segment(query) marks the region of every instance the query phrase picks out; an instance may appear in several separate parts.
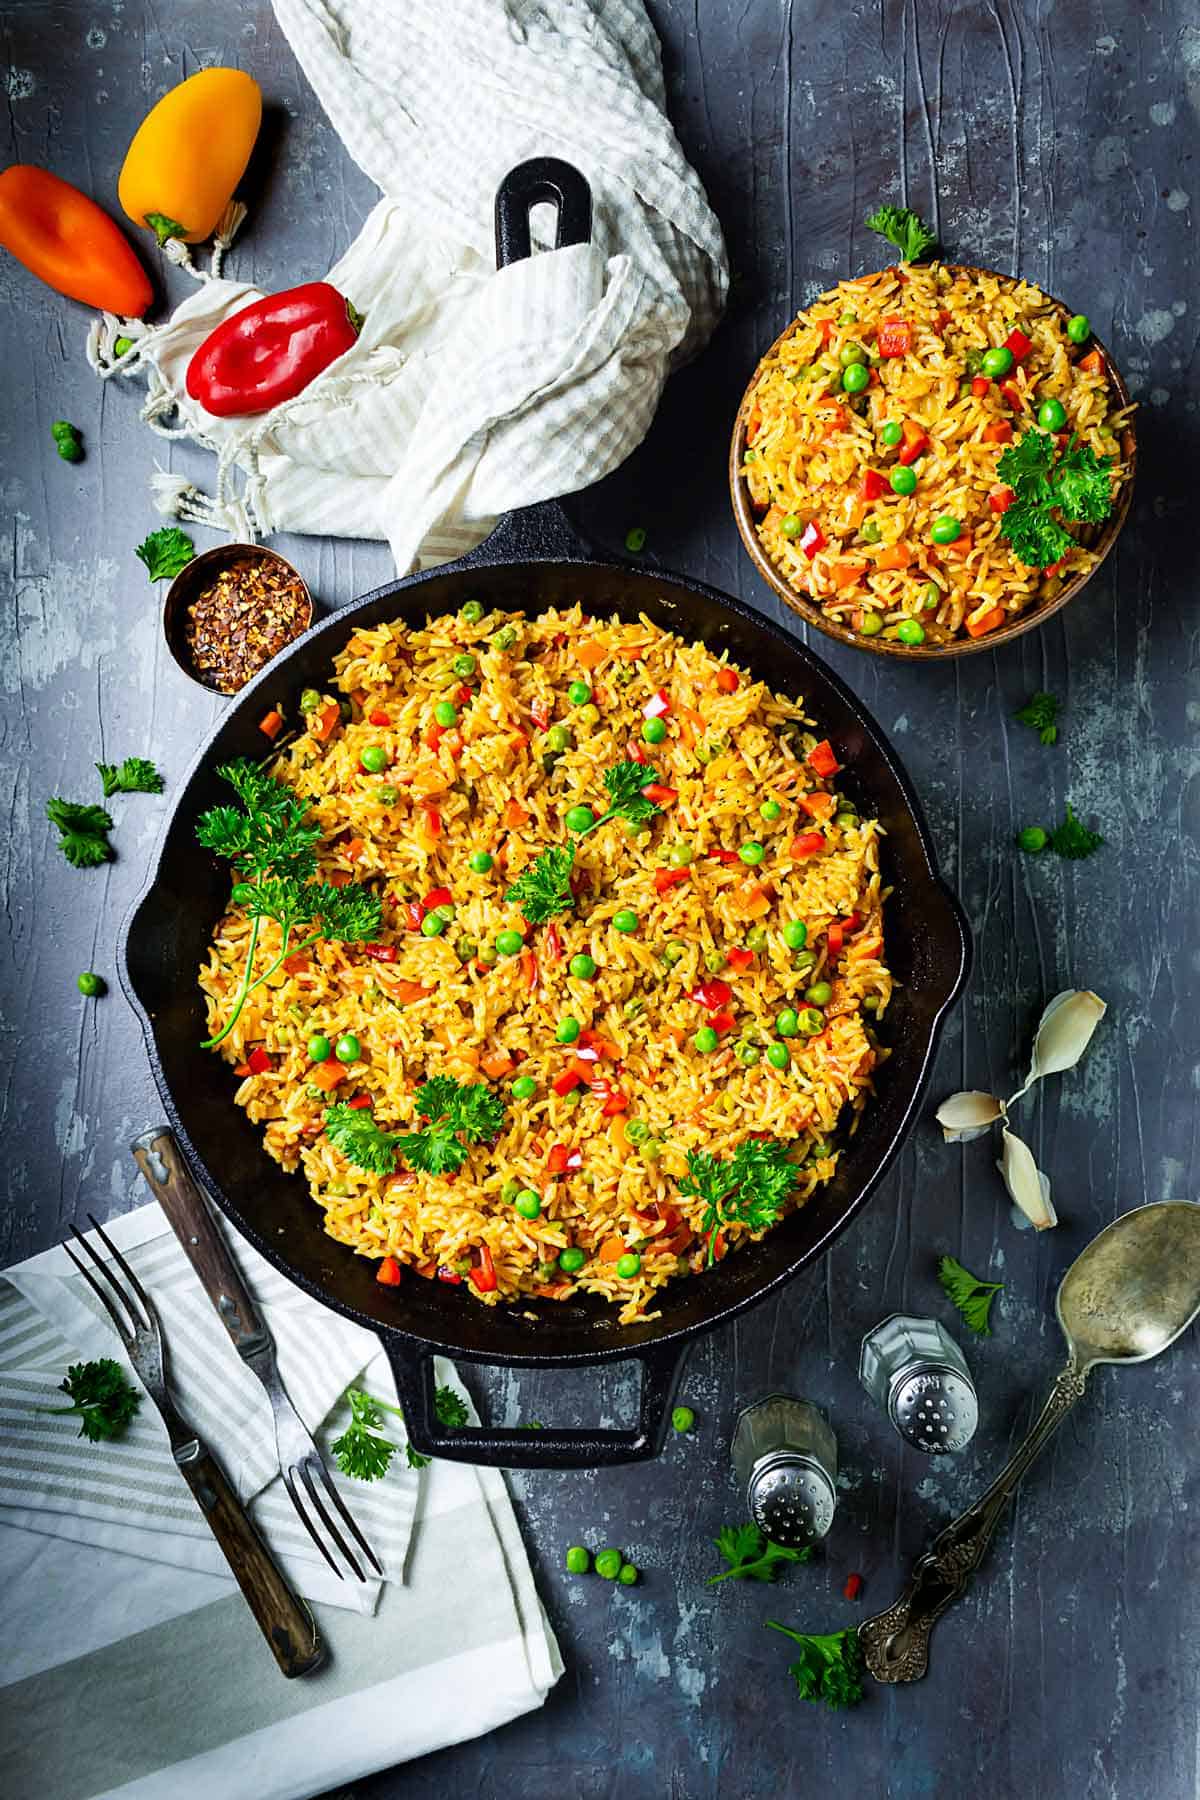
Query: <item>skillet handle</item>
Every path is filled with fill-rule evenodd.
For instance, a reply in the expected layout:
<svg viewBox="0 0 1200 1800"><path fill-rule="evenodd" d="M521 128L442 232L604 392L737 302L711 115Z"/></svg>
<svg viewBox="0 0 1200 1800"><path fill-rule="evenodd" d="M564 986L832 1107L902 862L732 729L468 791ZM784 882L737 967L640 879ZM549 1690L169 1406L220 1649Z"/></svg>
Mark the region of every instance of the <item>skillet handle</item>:
<svg viewBox="0 0 1200 1800"><path fill-rule="evenodd" d="M529 217L533 205L548 202L558 209L555 249L588 243L591 239L592 205L590 186L580 172L564 160L550 156L531 158L507 173L497 190L495 208L496 267L503 268L532 254Z"/></svg>
<svg viewBox="0 0 1200 1800"><path fill-rule="evenodd" d="M484 1426L443 1429L434 1411L434 1353L425 1347L391 1339L385 1334L382 1339L394 1374L412 1448L423 1454L477 1465L529 1469L603 1468L652 1458L661 1452L688 1345L651 1347L630 1354L642 1364L642 1384L637 1427L623 1430L553 1428L537 1429Z"/></svg>

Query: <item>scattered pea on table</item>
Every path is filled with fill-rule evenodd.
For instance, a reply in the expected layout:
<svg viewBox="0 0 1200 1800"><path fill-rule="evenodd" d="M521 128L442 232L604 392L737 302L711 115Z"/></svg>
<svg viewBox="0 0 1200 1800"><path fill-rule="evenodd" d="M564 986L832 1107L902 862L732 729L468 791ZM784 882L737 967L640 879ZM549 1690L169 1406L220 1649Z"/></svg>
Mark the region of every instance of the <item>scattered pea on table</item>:
<svg viewBox="0 0 1200 1800"><path fill-rule="evenodd" d="M639 1571L633 1563L623 1562L619 1570L617 1579L621 1585L628 1586L636 1584L639 1578Z"/></svg>
<svg viewBox="0 0 1200 1800"><path fill-rule="evenodd" d="M80 994L88 998L100 998L106 991L107 985L103 978L91 971L86 971L77 976L77 987Z"/></svg>
<svg viewBox="0 0 1200 1800"><path fill-rule="evenodd" d="M695 1422L695 1415L693 1409L685 1405L679 1405L672 1410L671 1421L673 1429L679 1434L690 1432Z"/></svg>
<svg viewBox="0 0 1200 1800"><path fill-rule="evenodd" d="M583 1574L589 1572L591 1565L591 1560L588 1550L580 1545L575 1545L568 1548L565 1557L565 1565L568 1572L575 1574Z"/></svg>
<svg viewBox="0 0 1200 1800"><path fill-rule="evenodd" d="M624 1562L623 1554L617 1549L609 1549L598 1552L594 1559L595 1572L606 1580L617 1580Z"/></svg>

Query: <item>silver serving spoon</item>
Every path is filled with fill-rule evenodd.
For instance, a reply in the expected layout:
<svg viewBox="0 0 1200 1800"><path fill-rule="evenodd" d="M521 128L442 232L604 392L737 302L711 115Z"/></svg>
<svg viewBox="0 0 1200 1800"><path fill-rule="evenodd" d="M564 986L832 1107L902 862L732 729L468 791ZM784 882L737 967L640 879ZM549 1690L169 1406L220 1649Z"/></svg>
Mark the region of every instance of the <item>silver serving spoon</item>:
<svg viewBox="0 0 1200 1800"><path fill-rule="evenodd" d="M1067 1343L1069 1358L1036 1422L1008 1464L986 1492L940 1534L915 1565L906 1590L892 1606L859 1627L859 1639L868 1671L883 1682L914 1681L926 1673L932 1625L965 1588L983 1557L1001 1513L1025 1471L1085 1389L1087 1375L1097 1363L1143 1363L1168 1348L1200 1313L1200 1204L1172 1201L1143 1206L1115 1220L1081 1252L1057 1290L1056 1313Z"/></svg>

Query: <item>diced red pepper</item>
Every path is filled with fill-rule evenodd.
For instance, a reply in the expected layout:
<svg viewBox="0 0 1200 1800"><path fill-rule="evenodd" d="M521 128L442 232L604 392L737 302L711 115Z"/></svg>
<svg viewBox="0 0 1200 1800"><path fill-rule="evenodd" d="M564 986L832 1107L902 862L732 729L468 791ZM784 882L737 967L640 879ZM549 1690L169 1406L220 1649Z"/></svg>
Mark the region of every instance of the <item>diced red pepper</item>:
<svg viewBox="0 0 1200 1800"><path fill-rule="evenodd" d="M441 835L443 827L442 815L436 807L428 805L423 808L426 834L430 837L437 837Z"/></svg>
<svg viewBox="0 0 1200 1800"><path fill-rule="evenodd" d="M642 791L646 797L658 806L663 807L671 805L679 796L676 788L655 782L646 785Z"/></svg>
<svg viewBox="0 0 1200 1800"><path fill-rule="evenodd" d="M401 1281L401 1267L395 1258L389 1255L382 1259L376 1272L376 1281L382 1285L393 1286L399 1285Z"/></svg>
<svg viewBox="0 0 1200 1800"><path fill-rule="evenodd" d="M1103 373L1104 365L1103 357L1098 349L1093 349L1079 359L1078 367L1090 373Z"/></svg>
<svg viewBox="0 0 1200 1800"><path fill-rule="evenodd" d="M547 1159L547 1168L549 1173L557 1175L582 1168L582 1152L562 1144L556 1144L551 1147Z"/></svg>
<svg viewBox="0 0 1200 1800"><path fill-rule="evenodd" d="M740 860L738 853L728 849L716 848L706 852L707 859L717 861L724 865L737 864Z"/></svg>
<svg viewBox="0 0 1200 1800"><path fill-rule="evenodd" d="M1019 363L1027 357L1033 348L1032 340L1018 328L1014 329L1004 341L1004 347L1010 351L1015 362Z"/></svg>
<svg viewBox="0 0 1200 1800"><path fill-rule="evenodd" d="M544 732L548 730L550 725L550 717L548 708L542 703L537 703L530 707L531 716L538 729Z"/></svg>
<svg viewBox="0 0 1200 1800"><path fill-rule="evenodd" d="M629 1098L618 1088L605 1083L605 1091L603 1095L597 1094L597 1098L602 1098L601 1115L605 1117L612 1117L625 1112L629 1107ZM580 1167L582 1162L582 1157L580 1157Z"/></svg>
<svg viewBox="0 0 1200 1800"><path fill-rule="evenodd" d="M473 697L474 691L470 685L464 683L457 688L452 696L455 703L461 707L467 705Z"/></svg>
<svg viewBox="0 0 1200 1800"><path fill-rule="evenodd" d="M843 1591L845 1598L850 1601L856 1600L861 1592L863 1585L863 1577L857 1573L852 1573L847 1576Z"/></svg>
<svg viewBox="0 0 1200 1800"><path fill-rule="evenodd" d="M874 501L887 492L887 483L882 475L873 469L867 469L864 473L858 492L858 498L865 502Z"/></svg>
<svg viewBox="0 0 1200 1800"><path fill-rule="evenodd" d="M409 901L405 907L406 919L406 929L411 932L419 932L427 909L421 901Z"/></svg>
<svg viewBox="0 0 1200 1800"><path fill-rule="evenodd" d="M716 679L716 685L721 692L731 693L737 691L740 685L740 678L735 670L728 668L723 668L718 671Z"/></svg>
<svg viewBox="0 0 1200 1800"><path fill-rule="evenodd" d="M627 754L630 760L642 765L648 764L649 758L644 745L633 739L627 747Z"/></svg>
<svg viewBox="0 0 1200 1800"><path fill-rule="evenodd" d="M819 524L815 521L811 521L806 527L799 541L799 547L809 560L813 559L820 551L826 547L828 541Z"/></svg>
<svg viewBox="0 0 1200 1800"><path fill-rule="evenodd" d="M442 906L452 904L453 897L451 892L446 886L432 888L424 897L423 904L426 911L432 911Z"/></svg>
<svg viewBox="0 0 1200 1800"><path fill-rule="evenodd" d="M929 438L923 427L912 421L905 421L902 428L904 441L899 453L899 462L908 467L929 448Z"/></svg>
<svg viewBox="0 0 1200 1800"><path fill-rule="evenodd" d="M818 852L825 846L826 840L822 832L816 831L807 831L796 836L790 841L789 852L793 859L800 860L810 857Z"/></svg>
<svg viewBox="0 0 1200 1800"><path fill-rule="evenodd" d="M732 998L733 992L730 984L720 979L711 979L701 983L688 997L711 1012L727 1006Z"/></svg>
<svg viewBox="0 0 1200 1800"><path fill-rule="evenodd" d="M436 1273L437 1279L451 1285L461 1285L463 1277L444 1263L437 1267Z"/></svg>
<svg viewBox="0 0 1200 1800"><path fill-rule="evenodd" d="M561 938L557 926L551 921L546 930L543 941L543 952L548 962L555 962L561 960L562 952Z"/></svg>
<svg viewBox="0 0 1200 1800"><path fill-rule="evenodd" d="M368 943L363 946L363 952L365 956L374 961L385 963L394 963L399 955L396 945L388 944Z"/></svg>
<svg viewBox="0 0 1200 1800"><path fill-rule="evenodd" d="M306 953L297 952L290 955L284 960L283 967L288 974L297 974L308 970L311 966L311 960Z"/></svg>
<svg viewBox="0 0 1200 1800"><path fill-rule="evenodd" d="M830 956L839 956L844 946L845 928L843 921L834 920L829 926L827 932L827 945Z"/></svg>
<svg viewBox="0 0 1200 1800"><path fill-rule="evenodd" d="M660 688L653 694L648 702L643 707L643 716L648 719L664 716L671 712L671 701L665 690Z"/></svg>
<svg viewBox="0 0 1200 1800"><path fill-rule="evenodd" d="M580 1034L579 1043L581 1047L578 1053L582 1058L590 1052L593 1058L598 1057L614 1061L618 1060L618 1052L616 1046L602 1034L586 1027Z"/></svg>
<svg viewBox="0 0 1200 1800"><path fill-rule="evenodd" d="M755 954L747 948L734 946L726 952L726 958L730 967L736 970L743 971L754 966L755 962Z"/></svg>
<svg viewBox="0 0 1200 1800"><path fill-rule="evenodd" d="M1069 559L1070 551L1068 553L1053 563L1044 566L1042 573L1046 576L1054 576L1060 573L1065 567Z"/></svg>
<svg viewBox="0 0 1200 1800"><path fill-rule="evenodd" d="M369 1110L372 1106L372 1100L370 1096L366 1094L358 1094L351 1099L346 1103L349 1108L355 1110Z"/></svg>
<svg viewBox="0 0 1200 1800"><path fill-rule="evenodd" d="M999 390L1007 405L1014 411L1019 411L1023 403L1022 389L1013 382L1007 381L999 384Z"/></svg>
<svg viewBox="0 0 1200 1800"><path fill-rule="evenodd" d="M368 713L369 722L376 727L385 728L391 725L390 715L385 709L377 708Z"/></svg>
<svg viewBox="0 0 1200 1800"><path fill-rule="evenodd" d="M1012 440L1012 426L1010 422L1005 420L991 421L985 428L982 435L983 441L989 443L1006 444Z"/></svg>
<svg viewBox="0 0 1200 1800"><path fill-rule="evenodd" d="M656 894L662 894L674 887L680 885L689 879L689 873L687 869L673 869L659 868L654 871L653 883Z"/></svg>
<svg viewBox="0 0 1200 1800"><path fill-rule="evenodd" d="M1005 486L989 491L989 505L995 513L1002 514L1012 505L1015 499L1015 491L1010 487Z"/></svg>
<svg viewBox="0 0 1200 1800"><path fill-rule="evenodd" d="M814 746L807 758L808 764L821 779L829 779L838 773L841 767L836 758L829 740L825 739Z"/></svg>
<svg viewBox="0 0 1200 1800"><path fill-rule="evenodd" d="M709 1019L710 1025L720 1036L732 1029L735 1023L735 1015L731 1010L723 1009L711 1013Z"/></svg>
<svg viewBox="0 0 1200 1800"><path fill-rule="evenodd" d="M551 1086L554 1094L561 1097L571 1092L581 1084L581 1077L576 1068L572 1066L562 1072L553 1079Z"/></svg>
<svg viewBox="0 0 1200 1800"><path fill-rule="evenodd" d="M273 1069L273 1059L270 1053L260 1044L250 1051L246 1059L247 1068L251 1074L260 1074Z"/></svg>
<svg viewBox="0 0 1200 1800"><path fill-rule="evenodd" d="M479 1248L480 1265L470 1271L470 1278L479 1293L494 1291L498 1285L493 1259L487 1244L482 1244Z"/></svg>
<svg viewBox="0 0 1200 1800"><path fill-rule="evenodd" d="M525 987L530 990L536 987L538 979L538 961L532 950L525 948L520 952L520 964Z"/></svg>
<svg viewBox="0 0 1200 1800"><path fill-rule="evenodd" d="M971 384L971 392L976 397L982 397L987 393L991 383L988 377L980 375L973 378Z"/></svg>
<svg viewBox="0 0 1200 1800"><path fill-rule="evenodd" d="M445 728L438 724L432 724L426 728L422 736L422 741L426 747L436 752L445 733Z"/></svg>
<svg viewBox="0 0 1200 1800"><path fill-rule="evenodd" d="M911 350L912 334L912 323L896 317L890 317L882 320L877 333L877 346L879 355L883 358L895 358L906 354Z"/></svg>

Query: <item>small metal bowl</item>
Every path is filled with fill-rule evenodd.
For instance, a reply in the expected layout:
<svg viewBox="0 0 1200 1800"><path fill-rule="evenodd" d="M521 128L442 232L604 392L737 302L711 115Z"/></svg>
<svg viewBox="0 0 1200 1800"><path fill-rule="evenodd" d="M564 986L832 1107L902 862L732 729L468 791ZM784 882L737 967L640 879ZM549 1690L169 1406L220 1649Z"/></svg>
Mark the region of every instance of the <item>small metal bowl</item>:
<svg viewBox="0 0 1200 1800"><path fill-rule="evenodd" d="M290 642L310 626L313 618L313 599L307 584L294 566L278 553L261 545L234 542L213 548L196 555L172 580L164 600L163 631L167 646L176 664L188 677L207 690L227 699L235 697L193 663L186 633L189 607L223 570L240 563L248 562L271 568L295 581L302 591L302 620Z"/></svg>
<svg viewBox="0 0 1200 1800"><path fill-rule="evenodd" d="M1096 573L1113 546L1129 512L1136 475L1136 441L1133 429L1127 428L1121 439L1122 456L1129 469L1111 514L1101 525L1085 526L1078 530L1078 541L1098 556L1092 569L1071 576L1055 595L1014 616L1012 622L975 640L965 635L946 642L912 646L879 637L866 637L827 615L823 609L795 590L769 556L758 535L755 514L743 468L747 426L754 390L764 365L792 333L794 318L761 358L746 389L735 419L729 459L729 482L735 520L744 545L759 574L789 608L825 634L858 649L910 661L947 659L989 651L1039 626L1079 594ZM1130 393L1107 348L1093 334L1088 347L1098 350L1121 410L1132 403ZM1017 279L971 266L946 264L951 273L993 274L1005 282ZM1064 325L1072 312L1055 296L1045 296L1061 314Z"/></svg>

